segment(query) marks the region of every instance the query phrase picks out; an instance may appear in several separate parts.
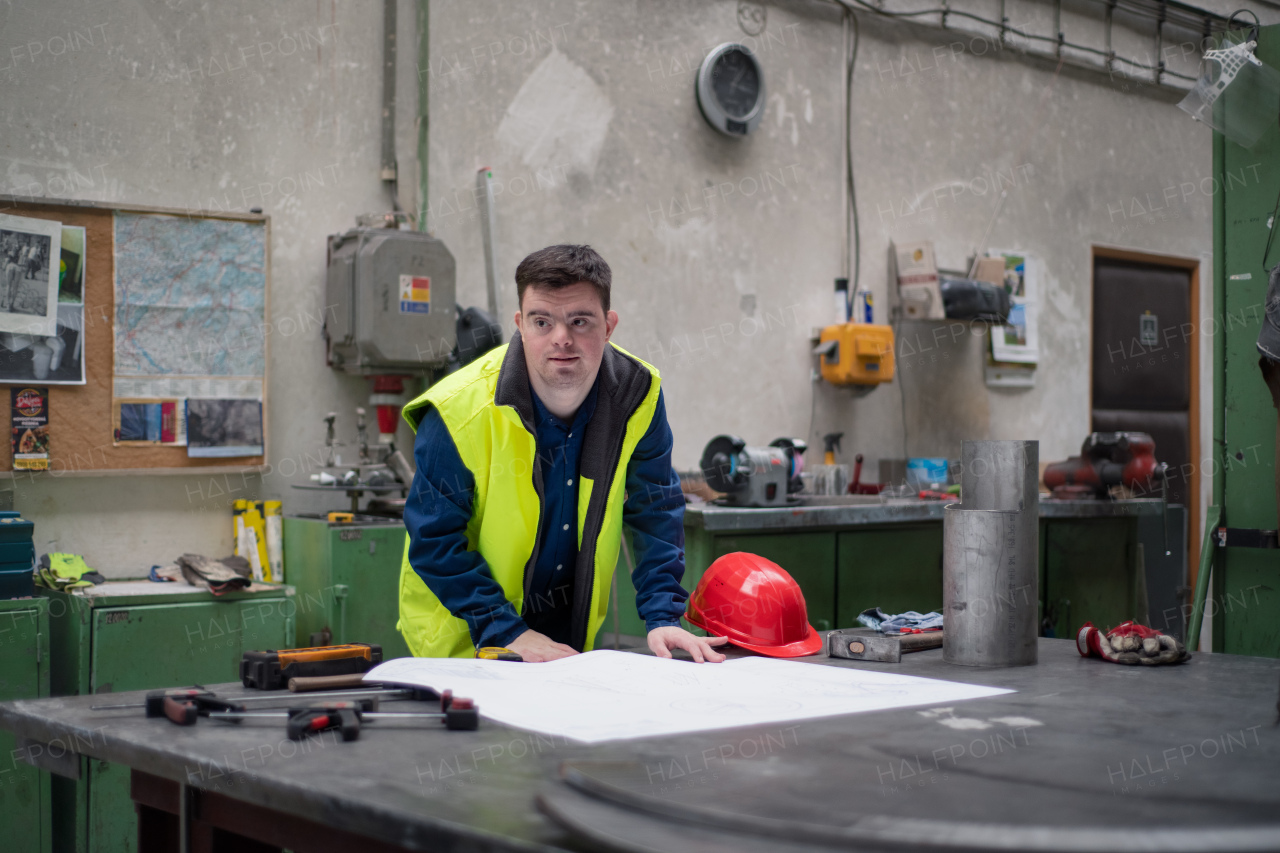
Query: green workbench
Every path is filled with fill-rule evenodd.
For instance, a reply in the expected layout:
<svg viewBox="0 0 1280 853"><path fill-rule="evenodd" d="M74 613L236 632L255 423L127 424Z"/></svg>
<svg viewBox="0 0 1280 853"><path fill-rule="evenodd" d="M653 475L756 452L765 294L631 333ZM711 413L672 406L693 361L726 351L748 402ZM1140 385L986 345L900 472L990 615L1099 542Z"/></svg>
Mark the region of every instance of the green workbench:
<svg viewBox="0 0 1280 853"><path fill-rule="evenodd" d="M876 605L889 612L942 610L943 503L852 496L814 499L801 506L780 508L739 508L694 503L685 508L685 589L692 590L714 559L737 550L754 553L776 562L793 576L804 594L811 624L818 630L856 626L856 615ZM1040 601L1044 636L1071 637L1084 621L1109 627L1132 617L1147 621L1138 536L1138 518L1159 515L1163 506L1159 500L1101 501L1043 501L1040 505ZM634 591L624 557L617 573L617 621L620 634L642 636L645 632L634 607ZM613 632L612 613L602 630Z"/></svg>
<svg viewBox="0 0 1280 853"><path fill-rule="evenodd" d="M0 701L41 698L50 696L50 667L48 599L43 598L0 600ZM4 835L4 849L16 853L48 853L51 849L51 775L19 760L19 748L11 731L0 731L0 822Z"/></svg>
<svg viewBox="0 0 1280 853"><path fill-rule="evenodd" d="M52 658L52 692L54 696L96 694L224 682L237 678L243 651L291 647L294 637L295 604L292 587L259 584L250 589L217 596L183 583L136 581L112 581L71 594L47 591ZM137 824L129 789L129 768L80 756L77 780L56 776L52 780L53 846L60 853L111 853L137 849ZM117 714L143 714L138 711L101 711L103 726L109 726Z"/></svg>
<svg viewBox="0 0 1280 853"><path fill-rule="evenodd" d="M396 627L398 617L399 579L405 541L405 528L402 520L359 515L351 522L329 522L322 516L297 515L284 517L285 578L297 593L296 645L300 647L355 642L381 644L384 660L410 655L406 644Z"/></svg>

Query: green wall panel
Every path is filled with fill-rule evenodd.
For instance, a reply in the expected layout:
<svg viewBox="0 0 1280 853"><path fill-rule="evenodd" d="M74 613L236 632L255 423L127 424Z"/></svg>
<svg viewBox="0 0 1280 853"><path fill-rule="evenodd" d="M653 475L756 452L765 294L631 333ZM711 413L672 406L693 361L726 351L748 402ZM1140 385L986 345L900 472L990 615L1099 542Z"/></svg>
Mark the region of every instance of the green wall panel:
<svg viewBox="0 0 1280 853"><path fill-rule="evenodd" d="M1222 337L1221 360L1215 367L1215 381L1222 383L1221 433L1216 436L1212 475L1219 480L1225 527L1275 529L1277 524L1275 493L1276 413L1258 367L1257 336L1265 310L1267 277L1262 258L1269 233L1268 222L1280 185L1280 135L1275 118L1276 104L1258 104L1256 108L1270 119L1271 128L1250 151L1227 140L1222 141L1215 192L1220 194L1222 214L1215 240L1224 279L1215 282L1223 314L1205 331ZM1280 552L1233 548L1220 551L1214 574L1215 601L1206 605L1214 620L1214 651L1280 657ZM1280 67L1280 27L1262 28L1257 56L1273 68ZM1277 240L1265 265L1280 264L1280 244Z"/></svg>

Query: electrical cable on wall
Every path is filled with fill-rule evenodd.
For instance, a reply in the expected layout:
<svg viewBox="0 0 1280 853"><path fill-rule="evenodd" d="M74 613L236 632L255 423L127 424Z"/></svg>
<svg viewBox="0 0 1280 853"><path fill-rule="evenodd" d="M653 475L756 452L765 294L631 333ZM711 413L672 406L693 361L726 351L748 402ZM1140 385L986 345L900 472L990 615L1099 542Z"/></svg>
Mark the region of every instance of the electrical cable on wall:
<svg viewBox="0 0 1280 853"><path fill-rule="evenodd" d="M1153 65L1130 59L1105 50L1066 40L1061 32L1052 36L1029 33L1007 23L948 6L897 12L881 8L866 0L828 0L849 11L856 7L885 18L906 20L935 14L942 17L944 30L947 17L962 18L996 28L1003 38L1007 33L1029 41L1053 44L1060 58L1064 57L1062 49L1067 48L1100 57L1106 61L1106 66L1099 67L1078 63L1084 67L1103 72L1108 71L1112 63L1118 62L1137 70L1153 72L1157 85L1162 77L1172 77L1194 83L1197 78L1165 69L1163 61ZM1123 10L1126 14L1178 27L1194 33L1203 33L1207 35L1215 29L1226 29L1226 19L1216 14L1172 3L1147 4L1133 0L1087 0L1092 3Z"/></svg>
<svg viewBox="0 0 1280 853"><path fill-rule="evenodd" d="M427 232L427 211L429 204L429 184L428 180L430 73L425 78L419 73L418 95L419 95L417 124L418 146L418 199L416 223L417 230ZM430 71L429 33L430 9L428 0L420 0L417 5L418 54L417 63L419 68L425 67Z"/></svg>
<svg viewBox="0 0 1280 853"><path fill-rule="evenodd" d="M850 293L857 293L860 279L860 228L857 205L856 184L854 173L852 137L852 112L853 84L860 41L860 30L857 18L851 9L846 7L845 14L849 20L852 33L852 44L846 48L847 54L845 116L846 177L849 200L849 214L852 220L853 247L850 253L852 262L851 288Z"/></svg>
<svg viewBox="0 0 1280 853"><path fill-rule="evenodd" d="M396 37L397 21L396 0L384 0L383 80L382 127L382 151L380 177L388 189L393 210L397 219L413 219L412 214L405 213L399 201L398 184L398 165L395 149L396 87L397 56Z"/></svg>
<svg viewBox="0 0 1280 853"><path fill-rule="evenodd" d="M844 43L846 62L844 128L845 166L845 185L847 196L845 246L843 264L845 278L852 281L852 292L857 292L860 275L860 226L858 214L852 150L852 101L853 81L860 38L858 22L852 8L841 2L845 22ZM811 406L807 438L813 438L816 409L816 385L819 379L815 376L810 380L811 396Z"/></svg>

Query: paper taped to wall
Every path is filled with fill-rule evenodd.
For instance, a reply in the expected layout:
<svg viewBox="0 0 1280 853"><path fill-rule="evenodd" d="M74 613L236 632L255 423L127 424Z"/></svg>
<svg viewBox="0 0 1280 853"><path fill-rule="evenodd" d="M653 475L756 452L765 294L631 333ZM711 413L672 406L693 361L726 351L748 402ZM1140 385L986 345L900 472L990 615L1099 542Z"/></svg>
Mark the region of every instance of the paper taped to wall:
<svg viewBox="0 0 1280 853"><path fill-rule="evenodd" d="M587 743L719 729L979 698L1014 692L1004 689L850 668L762 658L741 658L717 664L702 664L610 650L597 650L547 663L519 663L491 660L424 658L400 658L379 665L365 675L365 680L392 682L452 691L477 702L482 716L502 724Z"/></svg>

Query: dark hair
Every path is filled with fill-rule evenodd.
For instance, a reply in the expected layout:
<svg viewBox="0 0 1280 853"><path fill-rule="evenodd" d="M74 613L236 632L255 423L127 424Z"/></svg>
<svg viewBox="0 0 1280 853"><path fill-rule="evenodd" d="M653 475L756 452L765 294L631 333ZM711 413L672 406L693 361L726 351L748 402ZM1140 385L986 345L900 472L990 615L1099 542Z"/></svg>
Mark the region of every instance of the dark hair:
<svg viewBox="0 0 1280 853"><path fill-rule="evenodd" d="M591 284L599 294L605 313L610 307L611 270L606 261L588 245L561 244L547 247L532 253L522 260L515 272L519 303L522 307L524 293L529 286L557 289L583 282Z"/></svg>

